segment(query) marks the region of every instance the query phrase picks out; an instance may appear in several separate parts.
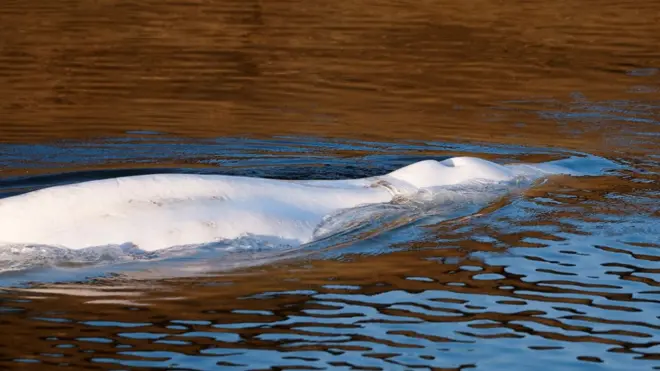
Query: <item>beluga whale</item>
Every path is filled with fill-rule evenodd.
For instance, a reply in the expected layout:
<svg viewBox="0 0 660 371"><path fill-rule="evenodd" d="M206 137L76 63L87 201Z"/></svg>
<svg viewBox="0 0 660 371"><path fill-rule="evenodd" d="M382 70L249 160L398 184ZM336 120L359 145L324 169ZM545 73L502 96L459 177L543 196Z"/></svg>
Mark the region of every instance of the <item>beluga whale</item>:
<svg viewBox="0 0 660 371"><path fill-rule="evenodd" d="M285 241L291 245L305 244L313 240L317 229L328 215L366 205L385 204L413 198L420 194L441 195L450 191L456 194L480 185L479 192L488 192L488 185L507 187L556 174L581 175L587 174L572 166L574 159L534 164L501 164L474 157L453 157L442 161L423 160L383 175L357 179L333 180L284 180L222 175L166 174L141 175L91 181L45 188L0 200L0 245L43 245L77 249L114 245L130 245L144 251L156 251L177 246L204 244L250 236L259 236Z"/></svg>

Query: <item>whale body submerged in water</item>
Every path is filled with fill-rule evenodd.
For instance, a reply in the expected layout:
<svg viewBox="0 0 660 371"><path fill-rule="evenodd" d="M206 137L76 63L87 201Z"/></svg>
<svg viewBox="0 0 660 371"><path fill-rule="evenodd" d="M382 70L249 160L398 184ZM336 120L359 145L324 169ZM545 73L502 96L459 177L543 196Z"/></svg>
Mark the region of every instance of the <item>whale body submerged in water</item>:
<svg viewBox="0 0 660 371"><path fill-rule="evenodd" d="M455 157L442 161L424 160L381 176L346 180L301 180L297 181L218 175L163 174L145 175L99 180L47 188L0 200L0 245L25 244L58 246L74 249L108 245L132 245L144 251L153 251L176 246L208 243L251 235L272 237L298 244L310 242L314 237L314 232L325 217L340 210L354 208L362 205L388 203L398 198L411 197L420 192L441 192L452 187L474 184L514 184L554 174L584 175L559 161L537 164L518 164L502 165L474 157Z"/></svg>

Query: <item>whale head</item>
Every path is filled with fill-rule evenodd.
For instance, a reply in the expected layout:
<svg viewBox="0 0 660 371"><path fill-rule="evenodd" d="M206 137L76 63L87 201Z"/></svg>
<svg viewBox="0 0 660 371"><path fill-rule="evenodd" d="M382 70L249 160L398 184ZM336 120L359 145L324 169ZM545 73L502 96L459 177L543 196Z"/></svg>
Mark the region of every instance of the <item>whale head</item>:
<svg viewBox="0 0 660 371"><path fill-rule="evenodd" d="M509 181L515 178L516 173L506 166L500 165L490 161L472 157L453 157L442 161L430 160L421 161L404 167L388 174L387 176L396 180L405 182L417 188L428 188L460 184L472 181L485 181L498 182Z"/></svg>

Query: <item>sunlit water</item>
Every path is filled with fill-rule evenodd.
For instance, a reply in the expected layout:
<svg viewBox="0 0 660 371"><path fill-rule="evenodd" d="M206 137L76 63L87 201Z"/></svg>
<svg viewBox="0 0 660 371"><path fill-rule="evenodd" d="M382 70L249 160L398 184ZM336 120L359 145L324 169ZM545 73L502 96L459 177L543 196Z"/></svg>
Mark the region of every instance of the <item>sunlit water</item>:
<svg viewBox="0 0 660 371"><path fill-rule="evenodd" d="M108 251L78 255L39 254L22 257L4 251L2 265L19 264L0 276L2 284L21 288L3 293L2 318L18 341L3 349L9 362L80 365L88 364L193 369L261 369L270 367L407 369L412 367L443 368L477 367L495 369L515 364L521 368L578 369L653 369L660 330L657 239L660 234L656 161L614 158L622 167L593 178L558 177L539 183L516 194L506 194L485 204L459 205L453 215L423 223L394 212L388 220L375 219L365 229L338 231L323 241L291 250L247 240L235 241L231 248L214 246L145 257ZM2 183L5 196L56 184L139 173L167 171L245 175L294 179L317 178L336 179L381 174L418 160L422 150L425 158L437 158L465 152L502 161L515 161L530 157L546 160L571 156L574 151L506 146L463 146L441 143L375 143L312 139L183 141L157 138L56 145L35 147L59 160L48 165L52 174L5 178ZM144 157L154 147L190 154L197 162L195 168L57 172L59 166L72 166L65 152L82 167L93 168L104 162ZM1 149L16 156L5 164L9 167L32 155L22 146L5 146ZM30 282L77 282L83 285L24 286Z"/></svg>
<svg viewBox="0 0 660 371"><path fill-rule="evenodd" d="M363 210L328 225L331 234L309 245L287 248L245 238L228 243L144 255L118 249L97 249L78 253L54 249L23 251L0 250L0 369L101 369L258 370L305 369L660 370L660 73L658 5L652 2L416 2L319 3L238 1L215 2L41 1L13 2L0 13L0 198L46 187L88 180L151 173L206 173L289 179L349 179L383 174L417 161L467 155L503 163L547 161L575 156L597 156L618 165L588 177L555 176L479 202L449 203L445 213L416 214L395 207Z"/></svg>

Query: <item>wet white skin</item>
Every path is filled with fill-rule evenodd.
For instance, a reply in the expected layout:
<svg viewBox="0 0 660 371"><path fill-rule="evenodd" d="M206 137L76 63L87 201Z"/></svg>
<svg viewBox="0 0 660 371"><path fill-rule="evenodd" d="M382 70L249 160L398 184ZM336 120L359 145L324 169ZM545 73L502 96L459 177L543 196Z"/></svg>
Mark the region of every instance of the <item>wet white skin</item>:
<svg viewBox="0 0 660 371"><path fill-rule="evenodd" d="M528 180L554 174L582 175L560 163L500 165L483 159L468 157L455 157L443 161L427 160L412 164L382 176L361 179L325 181L321 180L292 181L232 176L171 174L138 176L101 180L48 188L0 200L0 244L39 244L78 249L96 246L131 244L145 251L152 251L180 245L199 244L251 235L276 238L298 244L309 242L313 237L314 230L326 216L337 211L367 204L390 202L396 196L403 196L421 191L442 192L443 187L479 182L508 183L519 182L521 178Z"/></svg>

